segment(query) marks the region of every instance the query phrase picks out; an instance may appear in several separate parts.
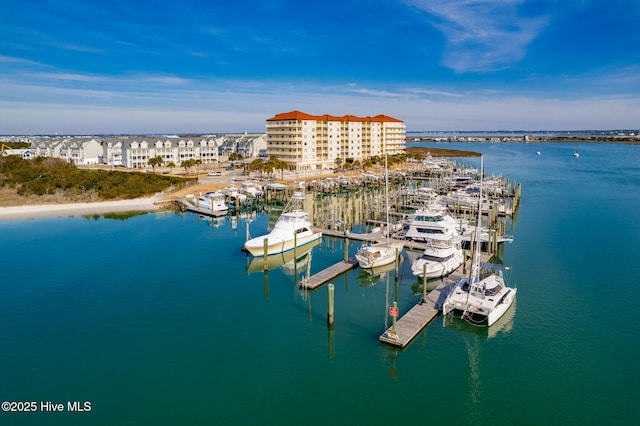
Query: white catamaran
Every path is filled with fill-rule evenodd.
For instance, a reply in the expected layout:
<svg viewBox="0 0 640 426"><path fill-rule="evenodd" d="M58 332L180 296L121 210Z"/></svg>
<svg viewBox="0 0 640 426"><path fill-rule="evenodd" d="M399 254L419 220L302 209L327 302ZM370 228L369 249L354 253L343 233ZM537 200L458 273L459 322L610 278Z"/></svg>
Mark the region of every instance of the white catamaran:
<svg viewBox="0 0 640 426"><path fill-rule="evenodd" d="M500 319L515 301L517 288L506 287L502 273L506 266L484 263L480 263L480 255L479 232L482 215L480 203L478 210L478 225L476 229L476 234L472 265L470 275L460 280L452 289L445 300L442 308L444 315L451 314L475 325L490 326ZM480 275L480 267L494 270L487 275ZM483 160L481 156L480 193L482 191Z"/></svg>

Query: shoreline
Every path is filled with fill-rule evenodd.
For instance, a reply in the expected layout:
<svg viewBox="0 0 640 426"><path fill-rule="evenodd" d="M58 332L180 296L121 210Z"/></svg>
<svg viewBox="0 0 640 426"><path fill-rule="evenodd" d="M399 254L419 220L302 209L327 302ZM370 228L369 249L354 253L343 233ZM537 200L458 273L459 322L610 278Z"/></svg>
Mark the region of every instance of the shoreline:
<svg viewBox="0 0 640 426"><path fill-rule="evenodd" d="M162 205L159 202L163 199L158 197L150 197L126 200L80 203L56 204L40 204L17 206L0 207L0 221L19 220L25 220L51 217L78 216L94 214L126 212L139 211L156 211L161 209Z"/></svg>

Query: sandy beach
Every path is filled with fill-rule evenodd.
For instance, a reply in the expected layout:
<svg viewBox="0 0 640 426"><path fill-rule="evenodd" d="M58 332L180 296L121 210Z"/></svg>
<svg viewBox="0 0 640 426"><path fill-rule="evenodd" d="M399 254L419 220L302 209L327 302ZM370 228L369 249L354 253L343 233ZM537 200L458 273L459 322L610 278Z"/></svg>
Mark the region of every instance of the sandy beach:
<svg viewBox="0 0 640 426"><path fill-rule="evenodd" d="M81 215L109 213L139 211L152 211L161 209L163 207L159 203L163 199L156 197L148 197L129 200L83 203L57 204L29 205L20 206L0 207L0 221L11 220L19 220L49 217L74 216Z"/></svg>

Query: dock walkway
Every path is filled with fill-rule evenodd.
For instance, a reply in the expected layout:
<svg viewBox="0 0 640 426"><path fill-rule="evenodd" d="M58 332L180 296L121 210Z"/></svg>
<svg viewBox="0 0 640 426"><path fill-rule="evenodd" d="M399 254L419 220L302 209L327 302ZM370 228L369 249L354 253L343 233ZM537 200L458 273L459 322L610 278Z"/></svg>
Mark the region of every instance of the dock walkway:
<svg viewBox="0 0 640 426"><path fill-rule="evenodd" d="M334 278L354 268L359 264L355 258L349 258L349 261L341 261L315 274L300 281L299 287L304 289L313 290L319 287Z"/></svg>
<svg viewBox="0 0 640 426"><path fill-rule="evenodd" d="M393 330L393 326L388 328L378 339L385 343L403 348L407 346L429 323L439 315L442 306L451 288L464 277L462 265L433 290L428 293L424 302L422 300L396 321L395 334ZM481 261L488 261L489 256L485 254L481 254ZM471 268L471 259L468 260L467 268Z"/></svg>
<svg viewBox="0 0 640 426"><path fill-rule="evenodd" d="M426 302L421 301L400 318L396 323L395 335L391 326L379 337L379 341L404 348L432 321L437 317L440 312L440 308L451 287L456 282L452 276L451 279L446 279L437 287L433 290L429 292L426 298Z"/></svg>
<svg viewBox="0 0 640 426"><path fill-rule="evenodd" d="M341 238L349 238L350 240L368 242L374 243L386 241L385 236L381 232L361 233L351 233L338 230L331 230L318 228L313 230L321 232L323 235ZM402 243L405 248L417 250L423 250L427 247L425 243L401 239L391 239L389 240L393 243Z"/></svg>

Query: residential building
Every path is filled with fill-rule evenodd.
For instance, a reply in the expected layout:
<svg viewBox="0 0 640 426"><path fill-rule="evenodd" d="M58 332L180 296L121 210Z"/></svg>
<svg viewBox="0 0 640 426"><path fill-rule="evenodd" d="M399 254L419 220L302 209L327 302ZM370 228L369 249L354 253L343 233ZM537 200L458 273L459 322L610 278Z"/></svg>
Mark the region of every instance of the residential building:
<svg viewBox="0 0 640 426"><path fill-rule="evenodd" d="M121 166L129 168L147 168L149 159L158 156L163 158L162 167L171 163L180 166L182 162L190 159L199 160L203 165L216 164L226 158L232 153L237 152L245 158L255 157L266 148L266 142L263 135L240 135L236 136L230 136L178 137L173 137L156 139L151 137L128 137L108 138L103 141L104 162L113 166Z"/></svg>
<svg viewBox="0 0 640 426"><path fill-rule="evenodd" d="M33 151L30 149L13 149L9 148L7 149L3 149L2 152L2 156L19 156L22 158L26 160L32 159L34 156Z"/></svg>
<svg viewBox="0 0 640 426"><path fill-rule="evenodd" d="M73 164L78 165L86 165L102 163L103 148L100 141L93 139L74 139L64 140L59 144L59 157L64 159Z"/></svg>
<svg viewBox="0 0 640 426"><path fill-rule="evenodd" d="M317 116L298 111L293 111L279 114L266 120L267 155L288 163L290 170L298 172L320 169L334 169L338 161L345 162L361 161L377 156L400 154L405 153L405 140L406 132L405 123L401 120L383 115L372 117L360 117L351 115L339 116L323 115Z"/></svg>

